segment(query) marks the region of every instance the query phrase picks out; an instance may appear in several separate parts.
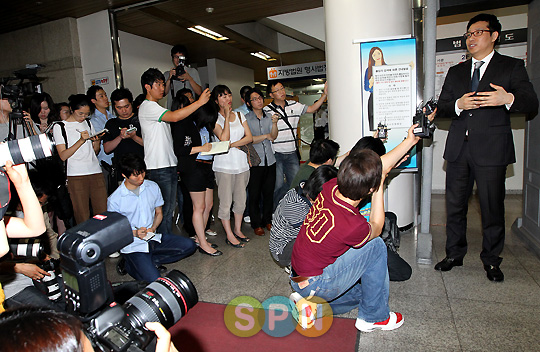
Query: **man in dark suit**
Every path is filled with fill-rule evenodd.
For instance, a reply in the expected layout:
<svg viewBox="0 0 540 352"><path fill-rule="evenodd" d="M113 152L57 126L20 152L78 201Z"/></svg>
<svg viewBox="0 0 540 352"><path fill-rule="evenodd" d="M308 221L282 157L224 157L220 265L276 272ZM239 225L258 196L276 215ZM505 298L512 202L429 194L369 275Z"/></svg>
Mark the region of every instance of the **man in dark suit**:
<svg viewBox="0 0 540 352"><path fill-rule="evenodd" d="M467 48L472 58L449 69L438 103L439 109L438 114L452 118L443 159L447 160L446 183L447 233L446 258L436 264L435 270L449 271L455 266L461 266L467 250L466 236L468 201L475 181L480 202L483 238L481 257L489 281L504 281L504 276L499 267L502 261L500 255L504 246L505 230L504 209L506 165L516 162L510 119L510 113L535 113L538 109L538 99L528 76L522 60L502 55L494 51L494 46L498 43L501 32L501 25L496 16L489 14L479 14L469 21L465 35Z"/></svg>

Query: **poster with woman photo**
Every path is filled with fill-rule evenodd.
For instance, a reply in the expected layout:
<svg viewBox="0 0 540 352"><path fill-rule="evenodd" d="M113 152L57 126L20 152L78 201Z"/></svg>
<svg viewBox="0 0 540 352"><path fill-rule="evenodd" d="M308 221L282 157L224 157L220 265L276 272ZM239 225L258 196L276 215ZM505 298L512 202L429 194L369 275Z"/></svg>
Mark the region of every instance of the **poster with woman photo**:
<svg viewBox="0 0 540 352"><path fill-rule="evenodd" d="M416 110L417 83L416 78L416 38L392 38L383 40L364 40L360 42L361 58L362 107L363 131L363 136L373 135L379 125L387 126L388 131L385 146L387 151L395 147L406 137L408 128L412 125L412 120ZM408 161L399 167L416 168L416 154L414 149Z"/></svg>

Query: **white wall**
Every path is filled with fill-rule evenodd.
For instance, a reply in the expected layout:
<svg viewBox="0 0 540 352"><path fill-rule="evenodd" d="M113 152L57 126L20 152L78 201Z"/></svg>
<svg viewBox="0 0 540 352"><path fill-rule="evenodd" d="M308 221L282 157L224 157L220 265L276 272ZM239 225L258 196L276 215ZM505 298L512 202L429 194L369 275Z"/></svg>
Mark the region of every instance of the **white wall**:
<svg viewBox="0 0 540 352"><path fill-rule="evenodd" d="M77 20L80 47L85 89L91 86L93 80L99 80L96 84L100 85L109 96L115 88L115 81L114 68L111 39L108 11L104 10L90 15L79 18Z"/></svg>
<svg viewBox="0 0 540 352"><path fill-rule="evenodd" d="M119 31L120 47L124 87L128 89L133 93L134 97L142 93L142 88L140 83L140 79L143 72L150 68L156 68L163 72L170 70L173 65L171 59L170 52L171 46L167 44L162 43L124 32Z"/></svg>
<svg viewBox="0 0 540 352"><path fill-rule="evenodd" d="M318 8L279 15L269 17L269 19L311 36L322 41L325 41L325 14L323 6Z"/></svg>
<svg viewBox="0 0 540 352"><path fill-rule="evenodd" d="M243 67L218 59L207 59L208 77L208 81L210 89L213 89L217 84L223 84L227 86L231 89L233 96L233 107L235 108L241 105L239 93L241 87L245 85L254 86L254 71L251 69Z"/></svg>
<svg viewBox="0 0 540 352"><path fill-rule="evenodd" d="M506 188L508 193L517 193L522 191L523 185L524 132L525 126L525 116L514 113L511 117L511 122L516 154L516 163L509 166L507 170ZM433 180L432 187L434 193L445 193L446 164L443 158L444 149L450 123L450 119L443 119L436 122L439 127L434 136L433 165ZM443 22L437 26L437 38L439 39L460 36L465 32L468 19L472 18L476 13L462 15L446 18L438 19L438 23ZM493 13L498 16L500 23L501 21L503 31L512 29L523 28L527 26L527 6L519 6L512 8L499 10Z"/></svg>

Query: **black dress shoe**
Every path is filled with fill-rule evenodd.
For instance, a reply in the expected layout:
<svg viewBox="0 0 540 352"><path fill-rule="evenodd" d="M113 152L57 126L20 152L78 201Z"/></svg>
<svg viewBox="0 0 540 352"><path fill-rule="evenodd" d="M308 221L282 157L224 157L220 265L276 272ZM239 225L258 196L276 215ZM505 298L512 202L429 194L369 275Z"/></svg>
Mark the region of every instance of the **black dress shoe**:
<svg viewBox="0 0 540 352"><path fill-rule="evenodd" d="M219 256L223 254L220 250L216 250L216 252L212 253L207 252L203 249L200 247L198 247L199 252L203 254L205 254L211 256Z"/></svg>
<svg viewBox="0 0 540 352"><path fill-rule="evenodd" d="M487 278L491 281L497 282L501 282L504 281L504 275L502 271L500 270L499 266L493 265L484 265L484 268L487 274Z"/></svg>
<svg viewBox="0 0 540 352"><path fill-rule="evenodd" d="M463 261L462 259L458 259L450 258L447 257L435 265L434 269L440 271L447 271L451 270L454 266L461 266L463 265Z"/></svg>

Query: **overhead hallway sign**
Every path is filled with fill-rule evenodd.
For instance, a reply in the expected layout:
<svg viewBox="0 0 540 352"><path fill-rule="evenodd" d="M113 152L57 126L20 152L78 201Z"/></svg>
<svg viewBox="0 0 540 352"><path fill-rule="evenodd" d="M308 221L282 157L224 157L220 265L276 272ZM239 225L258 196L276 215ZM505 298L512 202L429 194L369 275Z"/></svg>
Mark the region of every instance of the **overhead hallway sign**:
<svg viewBox="0 0 540 352"><path fill-rule="evenodd" d="M267 68L267 76L268 80L283 80L299 78L312 77L318 77L326 75L326 64L325 60L320 62L316 62L286 66L270 67Z"/></svg>

